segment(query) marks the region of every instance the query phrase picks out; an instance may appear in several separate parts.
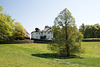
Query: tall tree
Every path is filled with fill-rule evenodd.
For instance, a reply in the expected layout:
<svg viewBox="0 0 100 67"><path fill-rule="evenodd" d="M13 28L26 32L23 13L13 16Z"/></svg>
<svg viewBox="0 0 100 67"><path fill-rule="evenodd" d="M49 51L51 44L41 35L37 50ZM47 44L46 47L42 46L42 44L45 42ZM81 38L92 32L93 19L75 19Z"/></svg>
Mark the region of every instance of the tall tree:
<svg viewBox="0 0 100 67"><path fill-rule="evenodd" d="M84 36L85 27L84 23L83 22L79 29L79 30Z"/></svg>
<svg viewBox="0 0 100 67"><path fill-rule="evenodd" d="M13 24L14 20L12 20L11 16L1 13L0 14L0 41L11 40L12 35L13 31ZM2 10L2 7L0 7L0 10Z"/></svg>
<svg viewBox="0 0 100 67"><path fill-rule="evenodd" d="M81 43L80 43L82 39L82 34L78 32L78 31L75 24L75 20L73 16L71 15L70 11L66 8L62 11L61 11L59 15L55 18L54 25L52 28L52 30L54 37L52 41L53 43L52 42L49 46L51 49L52 50L56 51L59 55L64 56L68 56L68 57L72 55L73 54L81 52L80 47L81 49Z"/></svg>

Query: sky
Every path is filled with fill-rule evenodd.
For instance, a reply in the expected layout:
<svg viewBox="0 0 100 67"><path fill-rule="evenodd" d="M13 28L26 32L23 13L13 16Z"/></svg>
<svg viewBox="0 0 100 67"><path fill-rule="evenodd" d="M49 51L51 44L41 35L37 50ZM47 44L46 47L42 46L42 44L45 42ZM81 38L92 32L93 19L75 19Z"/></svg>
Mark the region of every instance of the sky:
<svg viewBox="0 0 100 67"><path fill-rule="evenodd" d="M13 19L15 19L15 22L20 22L29 33L30 33L35 30L36 26L37 27L42 30L43 30L46 25L51 26L55 25L54 24L54 21L55 19L62 10L66 8L72 13L72 15L75 19L77 28L79 28L80 24L81 26L83 22L86 25L91 25L99 23L100 25L100 0L0 0L0 6L3 6L3 10L2 14L3 13L9 14L12 18Z"/></svg>

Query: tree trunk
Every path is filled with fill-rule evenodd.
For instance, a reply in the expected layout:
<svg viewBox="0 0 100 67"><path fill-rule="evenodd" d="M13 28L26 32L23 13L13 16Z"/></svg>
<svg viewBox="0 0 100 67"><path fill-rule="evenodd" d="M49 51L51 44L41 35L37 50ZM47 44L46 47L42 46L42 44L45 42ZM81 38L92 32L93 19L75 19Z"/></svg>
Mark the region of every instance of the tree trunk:
<svg viewBox="0 0 100 67"><path fill-rule="evenodd" d="M70 57L70 54L69 47L70 46L66 45L67 51L67 57Z"/></svg>
<svg viewBox="0 0 100 67"><path fill-rule="evenodd" d="M70 56L69 45L66 43L67 55L68 58ZM68 39L67 28L67 26L65 27L66 37L66 42Z"/></svg>

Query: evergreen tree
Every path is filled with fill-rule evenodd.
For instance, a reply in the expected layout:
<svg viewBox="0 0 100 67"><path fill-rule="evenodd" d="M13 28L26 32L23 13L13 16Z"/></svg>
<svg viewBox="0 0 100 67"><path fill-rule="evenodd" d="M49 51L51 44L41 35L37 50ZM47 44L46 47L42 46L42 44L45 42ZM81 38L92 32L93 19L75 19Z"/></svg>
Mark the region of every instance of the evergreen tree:
<svg viewBox="0 0 100 67"><path fill-rule="evenodd" d="M83 22L79 29L80 32L84 35L85 30L85 26Z"/></svg>

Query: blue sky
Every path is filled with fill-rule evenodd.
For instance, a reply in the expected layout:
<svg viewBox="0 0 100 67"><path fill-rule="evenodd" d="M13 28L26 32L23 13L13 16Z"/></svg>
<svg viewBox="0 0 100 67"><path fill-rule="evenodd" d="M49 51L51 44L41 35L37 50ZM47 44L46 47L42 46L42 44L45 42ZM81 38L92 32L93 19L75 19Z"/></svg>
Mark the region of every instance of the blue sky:
<svg viewBox="0 0 100 67"><path fill-rule="evenodd" d="M86 26L88 24L90 25L98 23L100 24L100 0L0 0L0 6L3 6L3 13L9 14L12 18L21 23L28 32L30 33L37 27L41 29L41 30L44 29L45 24L46 25L52 26L54 24L54 20L63 9L67 8L71 12L73 17L75 18L77 27L79 28L79 27L83 22Z"/></svg>

